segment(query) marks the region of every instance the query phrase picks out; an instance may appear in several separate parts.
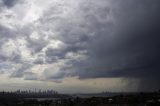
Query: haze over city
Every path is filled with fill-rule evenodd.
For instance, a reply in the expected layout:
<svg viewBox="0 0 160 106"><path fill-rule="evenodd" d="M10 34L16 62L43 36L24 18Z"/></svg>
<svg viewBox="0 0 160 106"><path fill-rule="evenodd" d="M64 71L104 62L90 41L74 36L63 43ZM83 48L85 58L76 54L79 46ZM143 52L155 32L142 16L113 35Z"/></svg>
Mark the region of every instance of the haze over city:
<svg viewBox="0 0 160 106"><path fill-rule="evenodd" d="M63 93L93 93L105 91L118 92L154 91L160 89L160 19L160 0L0 0L0 91L14 91L19 89L24 90L29 90L40 89L44 90L51 89Z"/></svg>

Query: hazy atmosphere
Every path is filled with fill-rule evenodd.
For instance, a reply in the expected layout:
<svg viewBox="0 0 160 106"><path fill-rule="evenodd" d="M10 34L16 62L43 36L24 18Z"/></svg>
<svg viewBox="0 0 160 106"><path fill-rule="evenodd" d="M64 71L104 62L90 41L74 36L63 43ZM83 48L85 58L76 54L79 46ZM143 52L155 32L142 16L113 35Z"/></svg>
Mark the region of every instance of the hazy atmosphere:
<svg viewBox="0 0 160 106"><path fill-rule="evenodd" d="M20 89L25 90L32 89L30 90L39 89L53 89L59 92L66 93L89 93L107 91L114 91L118 92L123 91L151 91L160 89L160 0L0 0L0 91L7 90L7 91Z"/></svg>

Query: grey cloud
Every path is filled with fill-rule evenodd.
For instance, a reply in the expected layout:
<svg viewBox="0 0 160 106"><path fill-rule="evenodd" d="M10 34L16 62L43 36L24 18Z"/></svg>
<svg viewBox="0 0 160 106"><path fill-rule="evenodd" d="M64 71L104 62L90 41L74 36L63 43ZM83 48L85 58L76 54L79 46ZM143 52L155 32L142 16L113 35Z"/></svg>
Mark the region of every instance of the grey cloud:
<svg viewBox="0 0 160 106"><path fill-rule="evenodd" d="M30 69L32 66L32 64L28 63L21 63L21 66L16 70L11 73L10 77L13 78L20 78L25 77L23 76L27 73L26 70Z"/></svg>
<svg viewBox="0 0 160 106"><path fill-rule="evenodd" d="M44 76L44 80L47 80L52 81L58 83L60 83L64 80L62 79L68 75L66 75L67 73L63 70L56 70L50 69L46 69L45 71L44 69L43 76Z"/></svg>
<svg viewBox="0 0 160 106"><path fill-rule="evenodd" d="M0 43L0 51L2 48L3 44L4 44L10 40L12 39L13 40L17 38L19 36L17 32L10 29L4 26L0 25L0 38L1 36ZM11 54L13 55L7 56L5 53L4 55L2 51L0 54L0 60L3 61L9 61L16 62L17 63L21 61L21 55L17 52L19 51L16 51Z"/></svg>
<svg viewBox="0 0 160 106"><path fill-rule="evenodd" d="M32 63L37 64L44 64L44 62L45 64L44 59L40 58L38 58Z"/></svg>
<svg viewBox="0 0 160 106"><path fill-rule="evenodd" d="M45 55L46 53L46 62L51 63L55 62L60 59L64 58L64 56L65 52L61 52L64 50L55 49L49 48L47 49Z"/></svg>
<svg viewBox="0 0 160 106"><path fill-rule="evenodd" d="M76 20L77 18L77 21L73 21L73 22L62 18L60 17L59 19L60 21L55 20L55 18L51 19L49 19L50 25L51 23L54 24L56 27L56 31L57 31L59 36L56 36L56 39L58 39L62 41L66 46L65 48L60 49L56 49L48 48L48 50L46 52L46 58L48 62L53 62L57 60L58 59L65 59L65 55L69 52L72 52L77 53L77 52L82 50L86 50L87 46L88 46L90 41L92 41L94 35L97 34L99 30L97 30L97 28L101 30L105 26L110 25L110 22L107 17L110 11L108 7L103 8L99 6L100 7L96 7L97 5L93 2L86 2L88 3L84 4L85 6L81 6L84 5L82 4L78 7L81 8L77 11L75 11L80 13L76 16L74 17L73 15L73 20ZM48 22L48 21L47 17L46 20L42 20L45 22L44 24ZM103 23L102 19L106 21L107 22ZM78 20L83 20L82 22ZM51 12L50 14L53 12L51 11L49 12ZM102 11L103 13L99 12ZM103 26L100 25L102 24ZM53 23L52 22L53 20ZM99 28L100 27L102 28Z"/></svg>
<svg viewBox="0 0 160 106"><path fill-rule="evenodd" d="M15 5L19 0L2 0L6 7L7 6L9 8Z"/></svg>
<svg viewBox="0 0 160 106"><path fill-rule="evenodd" d="M145 84L147 87L147 79L151 82L155 83L153 89L160 86L157 82L160 81L158 76L160 72L159 71L159 58L160 58L159 54L160 52L158 48L160 44L159 42L160 38L159 36L160 32L159 30L160 28L159 24L160 22L159 8L160 2L156 0L152 1L133 1L131 0L124 3L120 1L118 5L115 10L113 9L112 11L115 18L114 26L111 27L113 32L106 32L99 31L101 27L96 28L96 32L100 32L96 34L98 34L92 42L88 42L91 44L88 49L89 53L89 58L86 65L85 63L82 68L77 66L79 70L75 72L82 78L109 77L117 77L138 78L142 81L141 85ZM148 84L148 89L152 89L152 83ZM108 30L107 26L105 30Z"/></svg>
<svg viewBox="0 0 160 106"><path fill-rule="evenodd" d="M37 39L38 40L33 40L29 38L27 38L27 43L28 41L27 46L27 47L31 50L33 54L40 52L48 43L48 42L41 38Z"/></svg>
<svg viewBox="0 0 160 106"><path fill-rule="evenodd" d="M75 45L77 44L73 45L67 45L66 43L65 47L55 49L53 48L48 48L45 53L46 57L45 60L46 58L46 62L51 63L55 62L60 59L68 59L65 57L67 53L71 52L75 53L79 53L77 52L84 49L85 48L81 46L83 45Z"/></svg>
<svg viewBox="0 0 160 106"><path fill-rule="evenodd" d="M63 71L57 72L59 73L55 73L53 72L57 70L53 70L49 69L50 70L45 70L44 73L45 78L48 79L62 79L60 78L64 77L65 73Z"/></svg>
<svg viewBox="0 0 160 106"><path fill-rule="evenodd" d="M70 67L61 66L59 71L50 69L44 71L43 74L47 80L51 80L58 81L62 80L65 76L78 76L80 79L91 78L123 77L128 79L132 78L139 79L141 83L140 89L144 85L148 89L154 89L160 87L158 83L160 81L159 76L160 74L159 69L160 61L159 63L160 55L159 57L160 52L159 48L160 44L159 42L160 26L159 27L160 19L159 11L160 9L160 4L159 0L117 0L108 0L112 4L108 5L108 1L104 0L100 1L95 0L91 1L82 1L79 6L70 12L62 8L62 6L53 7L58 9L49 9L38 21L40 25L34 29L27 28L18 32L26 36L27 43L27 47L32 51L33 56L41 52L44 52L44 55L36 58L33 62L35 64L44 64L46 65L55 63L61 60L68 61L64 64ZM12 73L12 77L23 77L26 79L32 79L39 80L34 77L33 72L28 74L29 77L30 75L34 78L26 78L25 70L26 70L32 67L21 63L25 65L23 67ZM48 34L48 40L41 38L37 40L32 40L27 36L34 30L41 32L53 32ZM16 32L12 32L12 31L0 25L0 31L2 37L1 44L3 44L5 40L12 37L11 35L17 36ZM65 47L56 48L48 47L46 46L49 44L49 40L59 40L64 43ZM85 60L80 58L76 59L75 60L74 55L71 59L66 57L67 53L71 53L79 55L86 56ZM81 51L87 51L83 55L79 53ZM19 57L15 55L14 62ZM0 59L4 59L6 58L0 55ZM69 12L67 16L64 15L65 12ZM45 51L41 50L46 47L47 47ZM148 84L145 82L151 82Z"/></svg>
<svg viewBox="0 0 160 106"><path fill-rule="evenodd" d="M159 32L160 26L159 27L160 20L159 9L160 3L158 0L152 0L154 1L146 0L147 1L142 0L138 1L138 0L129 0L124 2L120 1L111 1L114 3L110 9L111 10L102 9L93 11L95 14L93 14L90 12L86 15L84 15L86 21L81 26L85 27L88 31L88 33L84 32L84 30L76 29L76 24L73 23L74 28L71 26L67 27L67 25L63 24L61 31L62 40L66 43L75 44L78 42L85 41L86 45L83 49L88 51L88 58L84 61L70 61L68 62L74 66L71 68L66 68L66 74L67 70L74 72L73 76L79 76L79 78L86 78L109 77L117 77L134 78L138 79L142 82L141 85L145 84L145 81L150 80L150 82L154 82L156 86L152 88L152 83L148 84L148 89L153 89L160 86L157 82L160 82L159 75L159 60L160 58L159 53L160 53L159 49L160 42L159 44L160 36L159 38L160 30ZM64 55L65 51L55 51L49 53L49 57L53 55L60 57ZM97 18L96 13L97 15L103 18L106 11L107 15L108 13L108 17L112 17L113 20L100 22L102 19ZM92 35L87 37L82 40L79 38L85 34ZM88 11L88 10L96 7L92 7L84 9ZM62 78L65 74L61 76ZM106 16L104 20L108 18L106 18ZM76 39L78 36L78 40Z"/></svg>
<svg viewBox="0 0 160 106"><path fill-rule="evenodd" d="M11 79L12 77L15 78L22 78L24 76L24 72L21 70L17 70L19 71L15 71L10 75Z"/></svg>
<svg viewBox="0 0 160 106"><path fill-rule="evenodd" d="M36 74L31 72L25 72L24 79L27 80L37 80L38 79Z"/></svg>
<svg viewBox="0 0 160 106"><path fill-rule="evenodd" d="M21 63L22 62L21 58L21 55L18 53L14 53L14 52L10 55L12 56L5 56L4 54L0 53L0 61L5 62L5 61L9 61L15 63Z"/></svg>
<svg viewBox="0 0 160 106"><path fill-rule="evenodd" d="M16 34L17 33L8 28L2 25L0 25L0 32L1 36L0 34L1 38L14 38Z"/></svg>

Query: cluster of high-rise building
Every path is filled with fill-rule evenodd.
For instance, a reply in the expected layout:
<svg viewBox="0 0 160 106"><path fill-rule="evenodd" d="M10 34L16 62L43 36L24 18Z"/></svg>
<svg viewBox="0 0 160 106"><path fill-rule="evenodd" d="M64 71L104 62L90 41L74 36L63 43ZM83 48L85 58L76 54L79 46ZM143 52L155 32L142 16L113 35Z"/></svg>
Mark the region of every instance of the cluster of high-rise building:
<svg viewBox="0 0 160 106"><path fill-rule="evenodd" d="M59 93L57 91L53 90L43 90L39 89L31 90L19 90L21 89L14 91L1 91L0 94L29 94L27 95L32 94L34 94L37 95L35 94L40 95L56 95Z"/></svg>
<svg viewBox="0 0 160 106"><path fill-rule="evenodd" d="M54 90L43 90L39 89L31 90L20 90L20 89L16 91L13 93L22 94L58 94L58 92Z"/></svg>

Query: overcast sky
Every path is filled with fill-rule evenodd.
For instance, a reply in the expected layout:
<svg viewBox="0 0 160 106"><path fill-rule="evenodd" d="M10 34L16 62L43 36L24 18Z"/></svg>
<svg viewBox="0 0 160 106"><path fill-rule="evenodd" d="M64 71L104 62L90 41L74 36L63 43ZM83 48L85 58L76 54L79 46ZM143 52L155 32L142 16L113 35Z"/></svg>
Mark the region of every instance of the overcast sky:
<svg viewBox="0 0 160 106"><path fill-rule="evenodd" d="M32 89L36 88L45 89L54 89L60 92L68 93L83 92L119 91L132 91L155 90L160 89L160 11L160 0L0 0L0 90Z"/></svg>

